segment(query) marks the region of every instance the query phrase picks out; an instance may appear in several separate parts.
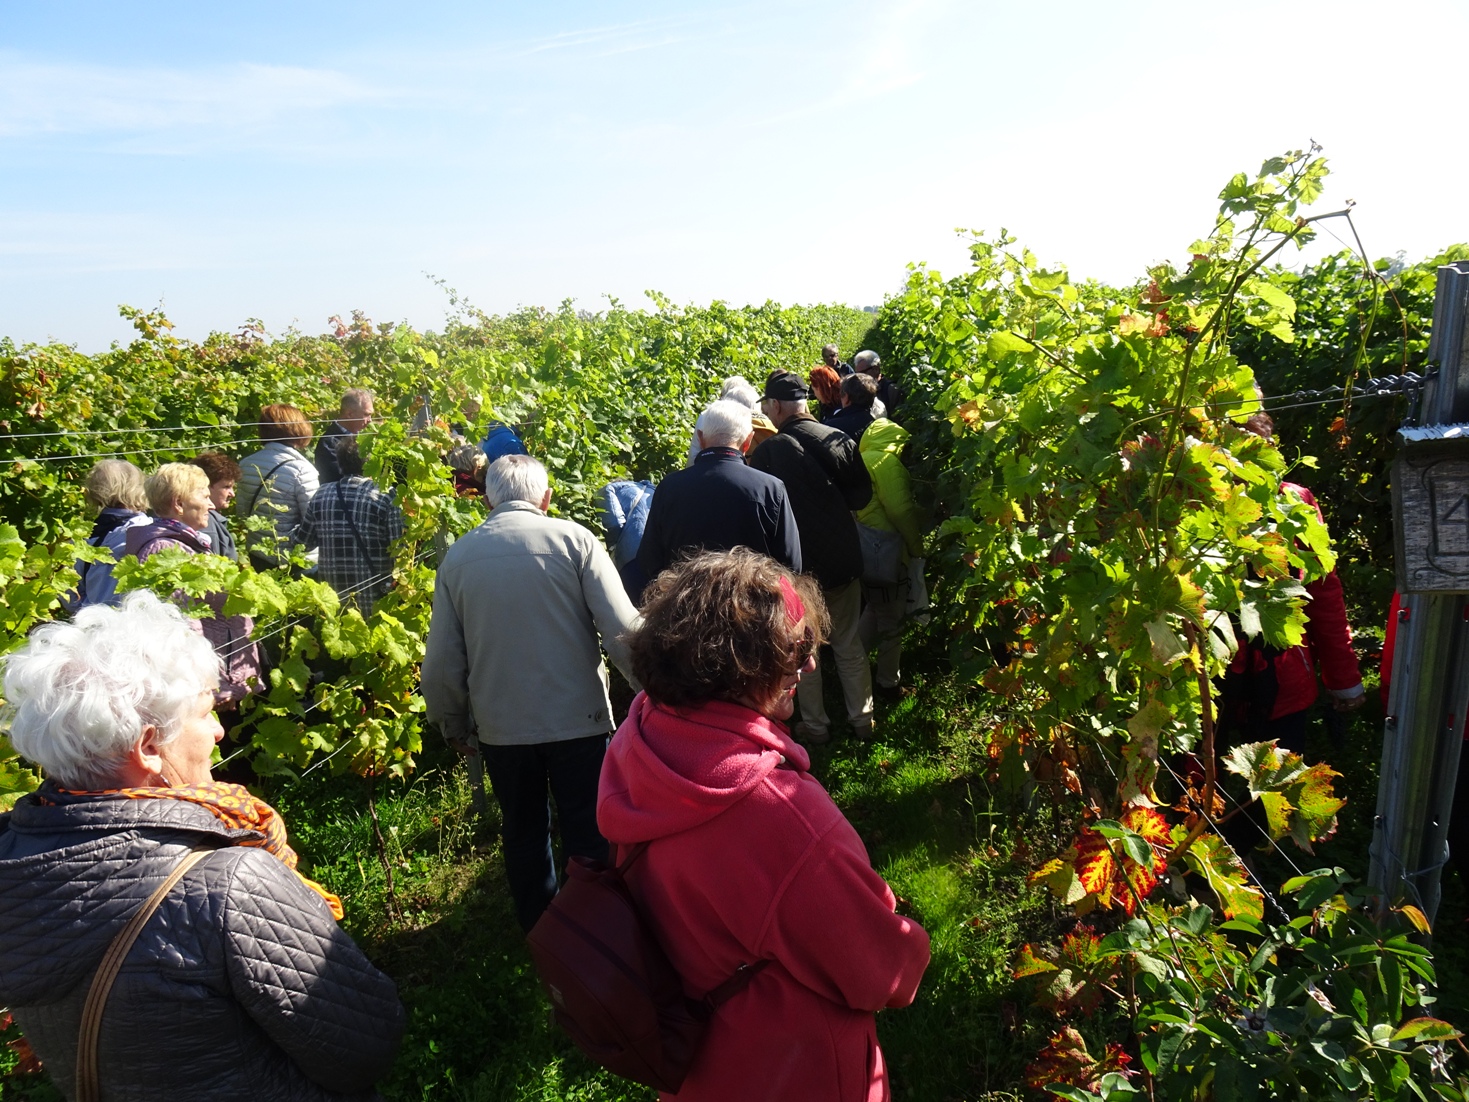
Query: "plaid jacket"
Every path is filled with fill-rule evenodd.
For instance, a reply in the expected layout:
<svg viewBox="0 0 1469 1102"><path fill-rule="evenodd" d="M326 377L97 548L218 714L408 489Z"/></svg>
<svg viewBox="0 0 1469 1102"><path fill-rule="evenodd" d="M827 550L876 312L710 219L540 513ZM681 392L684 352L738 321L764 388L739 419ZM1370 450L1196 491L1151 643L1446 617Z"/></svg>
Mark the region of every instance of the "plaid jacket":
<svg viewBox="0 0 1469 1102"><path fill-rule="evenodd" d="M308 505L296 536L306 549L319 548L317 579L332 586L344 602L350 602L367 611L391 586L392 557L390 544L403 535L403 517L389 494L382 493L369 478L350 476L321 487Z"/></svg>

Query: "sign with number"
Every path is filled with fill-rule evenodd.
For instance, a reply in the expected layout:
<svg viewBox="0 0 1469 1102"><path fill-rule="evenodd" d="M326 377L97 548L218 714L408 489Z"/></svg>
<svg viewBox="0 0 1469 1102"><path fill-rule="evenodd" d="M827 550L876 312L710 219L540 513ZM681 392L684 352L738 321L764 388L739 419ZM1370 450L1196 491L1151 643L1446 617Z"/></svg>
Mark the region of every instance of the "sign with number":
<svg viewBox="0 0 1469 1102"><path fill-rule="evenodd" d="M1394 464L1392 476L1398 586L1403 593L1469 593L1469 440L1440 441L1429 447L1406 448Z"/></svg>

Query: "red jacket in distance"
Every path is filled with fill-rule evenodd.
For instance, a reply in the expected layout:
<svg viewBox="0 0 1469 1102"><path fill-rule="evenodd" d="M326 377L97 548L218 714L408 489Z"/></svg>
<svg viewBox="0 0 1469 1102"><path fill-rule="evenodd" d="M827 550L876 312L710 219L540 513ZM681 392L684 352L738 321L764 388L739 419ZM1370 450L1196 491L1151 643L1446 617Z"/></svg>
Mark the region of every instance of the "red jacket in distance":
<svg viewBox="0 0 1469 1102"><path fill-rule="evenodd" d="M918 924L895 913L895 895L872 868L862 841L809 770L809 756L784 727L739 704L712 701L681 713L655 704L640 692L606 753L600 781L597 818L602 833L617 847L650 841L627 878L691 997L701 997L731 977L742 963L763 959L773 962L715 1012L707 1037L675 1102L778 1102L883 1102L890 1097L886 1069L877 1042L874 1011L910 1004L929 959L929 937Z"/></svg>
<svg viewBox="0 0 1469 1102"><path fill-rule="evenodd" d="M1322 682L1336 699L1350 699L1363 693L1362 680L1345 608L1342 584L1336 572L1332 572L1305 587L1311 598L1306 608L1307 621L1304 642L1279 654L1273 660L1277 684L1277 694L1270 718L1276 719L1303 711L1315 704L1319 694L1316 667L1319 662ZM1229 668L1242 673L1246 654L1261 669L1266 659L1257 648L1242 647ZM1291 491L1320 512L1312 491L1293 483L1283 483L1282 488Z"/></svg>

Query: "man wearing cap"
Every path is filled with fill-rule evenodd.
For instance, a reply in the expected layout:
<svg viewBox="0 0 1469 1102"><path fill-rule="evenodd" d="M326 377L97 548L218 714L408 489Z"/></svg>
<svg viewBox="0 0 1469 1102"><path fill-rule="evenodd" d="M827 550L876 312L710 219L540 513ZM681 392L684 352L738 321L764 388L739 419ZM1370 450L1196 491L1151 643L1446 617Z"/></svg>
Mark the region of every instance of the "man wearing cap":
<svg viewBox="0 0 1469 1102"><path fill-rule="evenodd" d="M830 639L841 681L849 721L859 739L872 735L873 705L868 657L860 638L862 551L852 511L864 507L872 499L872 482L854 441L842 431L820 424L807 410L808 388L798 375L777 370L767 379L761 408L780 430L750 453L749 465L784 482L800 536L800 551L805 570L819 580L831 617ZM830 723L823 700L820 664L814 673L805 675L797 689L802 719L795 729L797 736L811 743L828 740Z"/></svg>

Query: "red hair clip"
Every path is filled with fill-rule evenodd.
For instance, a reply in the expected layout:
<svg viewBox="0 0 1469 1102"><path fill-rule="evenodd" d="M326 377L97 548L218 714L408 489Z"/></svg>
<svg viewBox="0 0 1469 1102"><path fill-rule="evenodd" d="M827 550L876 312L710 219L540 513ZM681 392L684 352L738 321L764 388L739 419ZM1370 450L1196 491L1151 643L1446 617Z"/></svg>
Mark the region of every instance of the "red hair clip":
<svg viewBox="0 0 1469 1102"><path fill-rule="evenodd" d="M790 581L786 576L782 574L780 582L787 617L792 625L799 623L805 615L804 605L799 595Z"/></svg>

